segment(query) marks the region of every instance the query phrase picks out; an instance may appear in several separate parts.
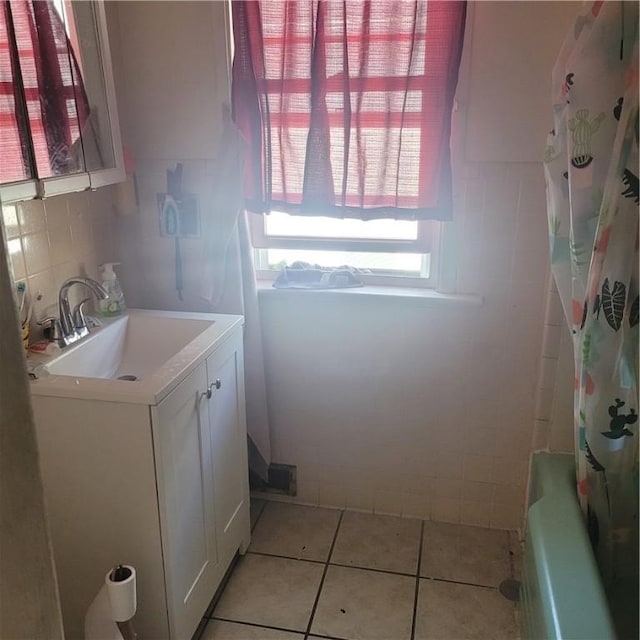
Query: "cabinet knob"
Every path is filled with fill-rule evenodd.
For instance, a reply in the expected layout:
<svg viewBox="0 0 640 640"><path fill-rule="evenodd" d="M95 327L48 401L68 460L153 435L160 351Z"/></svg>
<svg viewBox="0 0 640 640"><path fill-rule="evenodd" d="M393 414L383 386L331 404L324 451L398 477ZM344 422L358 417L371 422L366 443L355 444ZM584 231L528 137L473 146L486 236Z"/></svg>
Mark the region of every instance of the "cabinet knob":
<svg viewBox="0 0 640 640"><path fill-rule="evenodd" d="M218 377L215 381L210 384L207 390L203 395L207 397L207 399L211 399L211 398L213 394L213 390L216 389L216 390L221 388L221 381Z"/></svg>

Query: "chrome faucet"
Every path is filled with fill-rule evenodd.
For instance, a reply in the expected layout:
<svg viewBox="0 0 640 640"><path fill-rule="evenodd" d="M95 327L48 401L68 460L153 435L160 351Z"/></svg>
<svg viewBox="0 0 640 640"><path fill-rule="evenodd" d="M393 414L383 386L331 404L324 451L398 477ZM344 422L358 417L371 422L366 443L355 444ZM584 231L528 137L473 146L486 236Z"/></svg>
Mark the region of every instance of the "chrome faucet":
<svg viewBox="0 0 640 640"><path fill-rule="evenodd" d="M71 286L75 284L85 285L97 299L108 299L108 292L96 281L87 277L73 277L66 280L61 286L58 297L60 328L60 335L58 341L61 346L67 346L87 335L89 333L85 320L83 310L83 305L91 298L86 298L79 303L74 309L72 314L68 299L68 292Z"/></svg>

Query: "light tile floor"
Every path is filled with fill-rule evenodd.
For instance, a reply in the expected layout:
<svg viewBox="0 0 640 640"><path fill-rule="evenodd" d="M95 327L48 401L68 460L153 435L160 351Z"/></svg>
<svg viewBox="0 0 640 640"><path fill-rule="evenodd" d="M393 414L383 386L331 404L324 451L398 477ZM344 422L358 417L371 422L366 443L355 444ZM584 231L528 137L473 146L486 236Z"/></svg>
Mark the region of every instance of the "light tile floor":
<svg viewBox="0 0 640 640"><path fill-rule="evenodd" d="M502 580L517 576L518 539L511 532L274 502L252 501L252 542L247 555L240 559L208 620L203 622L201 640L301 640L316 638L347 640L480 640L517 639L515 605L499 594L497 587Z"/></svg>

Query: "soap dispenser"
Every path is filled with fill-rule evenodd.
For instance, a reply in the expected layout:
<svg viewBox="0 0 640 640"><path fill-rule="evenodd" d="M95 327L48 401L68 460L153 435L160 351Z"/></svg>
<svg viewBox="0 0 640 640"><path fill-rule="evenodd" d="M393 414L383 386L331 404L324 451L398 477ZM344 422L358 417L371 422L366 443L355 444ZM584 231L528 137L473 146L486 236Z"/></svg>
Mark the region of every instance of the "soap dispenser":
<svg viewBox="0 0 640 640"><path fill-rule="evenodd" d="M100 279L102 286L108 294L108 298L99 301L99 307L100 313L104 316L116 316L122 314L126 308L124 297L120 284L112 267L119 265L121 263L104 263L99 266Z"/></svg>

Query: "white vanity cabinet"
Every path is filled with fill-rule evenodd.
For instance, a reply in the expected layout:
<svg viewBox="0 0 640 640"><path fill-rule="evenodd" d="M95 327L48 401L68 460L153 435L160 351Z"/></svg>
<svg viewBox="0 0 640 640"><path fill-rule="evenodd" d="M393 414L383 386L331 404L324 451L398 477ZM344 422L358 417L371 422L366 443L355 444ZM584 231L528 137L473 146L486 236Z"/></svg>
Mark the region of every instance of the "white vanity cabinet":
<svg viewBox="0 0 640 640"><path fill-rule="evenodd" d="M118 562L135 565L138 577L138 612L133 621L140 639L190 639L237 551L244 553L249 543L250 531L242 343L242 325L238 322L157 405L32 395L37 428L43 479L51 529L66 638L82 638L84 613L100 588L106 571Z"/></svg>
<svg viewBox="0 0 640 640"><path fill-rule="evenodd" d="M244 552L248 544L246 434L243 391L238 381L243 380L242 353L236 343L225 343L159 404L151 408L158 484L160 521L163 537L169 618L172 638L190 638L236 551Z"/></svg>

